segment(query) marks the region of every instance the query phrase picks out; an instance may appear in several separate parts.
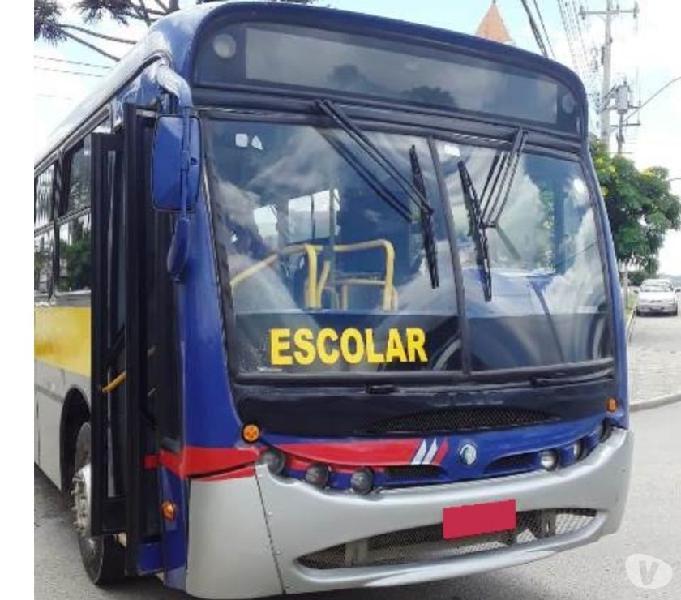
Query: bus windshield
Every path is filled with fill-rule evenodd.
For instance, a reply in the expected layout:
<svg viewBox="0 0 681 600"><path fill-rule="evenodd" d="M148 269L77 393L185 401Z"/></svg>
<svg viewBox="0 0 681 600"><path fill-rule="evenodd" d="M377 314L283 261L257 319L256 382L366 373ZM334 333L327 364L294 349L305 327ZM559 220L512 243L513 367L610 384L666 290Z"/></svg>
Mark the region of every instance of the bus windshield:
<svg viewBox="0 0 681 600"><path fill-rule="evenodd" d="M409 370L459 370L461 362L458 318L451 254L443 208L439 200L434 203L433 225L440 284L433 288L428 269L418 208L409 200L402 186L358 150L344 131L304 126L211 120L206 127L212 187L211 192L218 259L224 291L231 300L236 328L239 370L262 372L283 372ZM370 139L407 179L412 180L411 149L416 152L428 198L439 198L428 141L419 137L371 133ZM407 219L388 199L393 197L412 210ZM385 198L376 193L376 184L390 191Z"/></svg>
<svg viewBox="0 0 681 600"><path fill-rule="evenodd" d="M461 326L450 239L455 240L462 264L473 368L481 370L579 362L608 356L605 291L590 199L576 162L522 155L508 201L495 230L488 230L493 295L489 301L482 294L476 249L456 166L463 159L477 187L481 190L494 155L492 150L439 143L432 153L425 137L369 132L368 137L408 180L413 176L410 153L416 152L433 215L435 252L439 269L439 286L431 286L418 210L405 196L405 189L361 152L344 131L309 126L237 121L214 118L205 121L210 193L220 275L232 339L230 361L242 373L325 373L397 371L460 371L462 367ZM413 218L407 219L375 190L378 183L406 206L412 206ZM435 175L435 159L440 161L449 198L443 203Z"/></svg>

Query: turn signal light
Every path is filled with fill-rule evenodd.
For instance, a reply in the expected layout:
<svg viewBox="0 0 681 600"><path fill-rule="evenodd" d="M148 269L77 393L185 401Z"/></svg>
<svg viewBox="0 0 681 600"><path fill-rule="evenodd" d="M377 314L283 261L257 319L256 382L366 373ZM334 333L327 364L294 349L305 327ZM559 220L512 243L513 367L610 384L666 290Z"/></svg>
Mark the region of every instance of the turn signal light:
<svg viewBox="0 0 681 600"><path fill-rule="evenodd" d="M611 413L615 413L616 412L618 408L618 404L616 399L612 397L611 397L607 399L606 404L606 408L607 412Z"/></svg>
<svg viewBox="0 0 681 600"><path fill-rule="evenodd" d="M177 505L170 501L164 501L161 505L161 513L164 519L168 521L172 521L176 519L177 513Z"/></svg>
<svg viewBox="0 0 681 600"><path fill-rule="evenodd" d="M242 437L246 442L250 443L254 443L259 439L260 435L260 430L258 426L254 424L248 424L243 427L242 432Z"/></svg>

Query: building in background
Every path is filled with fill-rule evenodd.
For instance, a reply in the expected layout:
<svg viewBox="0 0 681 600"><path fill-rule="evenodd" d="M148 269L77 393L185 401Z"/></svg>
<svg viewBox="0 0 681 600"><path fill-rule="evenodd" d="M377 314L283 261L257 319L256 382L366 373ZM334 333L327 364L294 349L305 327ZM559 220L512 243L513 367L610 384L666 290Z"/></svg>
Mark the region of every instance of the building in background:
<svg viewBox="0 0 681 600"><path fill-rule="evenodd" d="M487 12L480 23L475 33L478 36L496 42L515 45L509 33L497 6L496 0L493 0Z"/></svg>

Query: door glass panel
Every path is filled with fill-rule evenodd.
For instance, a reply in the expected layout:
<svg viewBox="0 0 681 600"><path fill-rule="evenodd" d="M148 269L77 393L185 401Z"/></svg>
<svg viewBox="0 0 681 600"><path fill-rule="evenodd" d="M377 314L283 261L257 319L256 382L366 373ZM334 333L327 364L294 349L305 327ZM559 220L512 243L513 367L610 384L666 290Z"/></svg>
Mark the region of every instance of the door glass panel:
<svg viewBox="0 0 681 600"><path fill-rule="evenodd" d="M59 269L58 290L64 292L90 290L91 284L91 216L87 214L61 224L59 228Z"/></svg>

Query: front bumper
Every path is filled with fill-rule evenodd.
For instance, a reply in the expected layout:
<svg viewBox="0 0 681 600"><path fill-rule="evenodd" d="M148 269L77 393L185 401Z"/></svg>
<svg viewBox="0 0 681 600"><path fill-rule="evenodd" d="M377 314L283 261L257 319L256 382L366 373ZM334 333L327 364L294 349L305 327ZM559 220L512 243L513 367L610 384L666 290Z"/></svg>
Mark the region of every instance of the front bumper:
<svg viewBox="0 0 681 600"><path fill-rule="evenodd" d="M650 314L655 313L672 314L678 311L678 304L639 304L637 307L637 311L641 314Z"/></svg>
<svg viewBox="0 0 681 600"><path fill-rule="evenodd" d="M272 476L264 465L257 467L249 504L242 505L237 515L226 507L234 504L233 482L192 483L187 591L195 595L216 598L251 597L277 593L299 593L343 588L390 586L446 579L526 563L589 542L616 531L622 519L629 481L633 438L628 430L615 429L610 437L579 463L561 470L434 486L386 491L362 497L349 493L320 491L301 481L283 480ZM495 550L477 552L448 559L395 565L322 569L305 567L299 562L301 557L334 546L396 531L442 523L443 507L515 499L520 512L562 508L595 510L597 515L584 527L574 532ZM237 555L247 552L248 562L236 567L233 578L224 577ZM255 510L251 503L260 497L263 509ZM223 509L206 513L207 504ZM263 546L268 542L272 545L270 555Z"/></svg>

